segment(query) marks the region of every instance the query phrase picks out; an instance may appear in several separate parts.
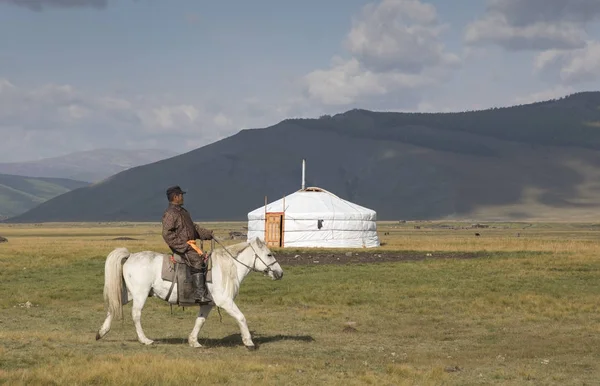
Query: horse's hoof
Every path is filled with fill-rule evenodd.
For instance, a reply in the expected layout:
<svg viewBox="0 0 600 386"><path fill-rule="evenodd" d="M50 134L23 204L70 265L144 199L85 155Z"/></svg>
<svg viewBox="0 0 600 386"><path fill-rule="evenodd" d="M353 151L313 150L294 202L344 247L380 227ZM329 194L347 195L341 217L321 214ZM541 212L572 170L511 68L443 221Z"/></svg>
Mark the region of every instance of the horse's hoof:
<svg viewBox="0 0 600 386"><path fill-rule="evenodd" d="M95 338L97 340L101 339L101 337L99 331L98 331Z"/></svg>
<svg viewBox="0 0 600 386"><path fill-rule="evenodd" d="M256 346L254 345L250 345L252 346L246 346L246 348L250 351L254 351L256 350Z"/></svg>
<svg viewBox="0 0 600 386"><path fill-rule="evenodd" d="M201 348L203 347L200 343L196 342L189 342L190 347L195 348Z"/></svg>
<svg viewBox="0 0 600 386"><path fill-rule="evenodd" d="M155 343L155 342L151 340L147 340L149 341L141 342L141 343L148 346L156 344Z"/></svg>

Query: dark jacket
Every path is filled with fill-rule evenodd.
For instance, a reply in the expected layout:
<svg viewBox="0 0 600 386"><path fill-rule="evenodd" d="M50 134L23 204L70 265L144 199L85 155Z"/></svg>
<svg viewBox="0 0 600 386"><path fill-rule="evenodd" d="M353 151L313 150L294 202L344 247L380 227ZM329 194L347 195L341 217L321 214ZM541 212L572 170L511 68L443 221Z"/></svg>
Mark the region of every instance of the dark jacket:
<svg viewBox="0 0 600 386"><path fill-rule="evenodd" d="M210 230L200 227L192 221L190 214L186 209L179 205L175 205L170 203L163 215L162 220L162 235L164 240L173 251L178 253L183 254L193 249L187 244L187 240L194 240L198 239L205 240L212 240L212 233Z"/></svg>

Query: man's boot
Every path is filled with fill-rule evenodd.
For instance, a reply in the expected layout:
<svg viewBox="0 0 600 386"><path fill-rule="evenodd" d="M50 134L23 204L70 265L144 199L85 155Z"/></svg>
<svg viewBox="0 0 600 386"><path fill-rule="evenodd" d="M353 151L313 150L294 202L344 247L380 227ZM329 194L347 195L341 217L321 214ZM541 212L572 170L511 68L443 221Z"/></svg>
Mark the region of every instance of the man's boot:
<svg viewBox="0 0 600 386"><path fill-rule="evenodd" d="M193 283L194 289L194 297L197 303L208 303L213 301L207 289L205 282L205 272L201 271L191 275Z"/></svg>

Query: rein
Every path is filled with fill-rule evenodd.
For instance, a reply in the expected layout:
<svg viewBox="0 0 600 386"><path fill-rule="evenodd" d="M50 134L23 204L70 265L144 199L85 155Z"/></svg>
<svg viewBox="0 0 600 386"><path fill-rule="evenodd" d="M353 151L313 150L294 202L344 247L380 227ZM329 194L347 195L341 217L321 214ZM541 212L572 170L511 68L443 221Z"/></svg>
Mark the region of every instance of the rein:
<svg viewBox="0 0 600 386"><path fill-rule="evenodd" d="M254 261L252 267L240 261L230 253L224 245L217 239L213 235L213 240L215 240L227 253L233 260L255 272L261 272L267 274L273 271L270 267L278 262L276 260L270 264L266 264L262 259L257 253L253 246L249 242L248 244L254 252ZM255 267L257 259L261 261L266 267L264 271L257 270Z"/></svg>

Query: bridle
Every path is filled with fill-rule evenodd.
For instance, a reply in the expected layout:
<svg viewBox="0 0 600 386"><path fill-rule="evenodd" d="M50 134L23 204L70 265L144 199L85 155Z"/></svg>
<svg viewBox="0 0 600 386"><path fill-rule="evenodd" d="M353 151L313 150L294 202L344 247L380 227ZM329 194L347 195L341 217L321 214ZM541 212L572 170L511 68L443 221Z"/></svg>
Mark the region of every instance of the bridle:
<svg viewBox="0 0 600 386"><path fill-rule="evenodd" d="M213 238L227 253L233 260L255 272L262 272L263 274L267 274L270 272L274 272L271 266L278 263L275 259L271 264L266 264L262 258L259 255L254 248L250 242L248 245L253 250L254 254L254 258L252 266L250 266L242 262L232 255L222 243L217 239L213 235ZM262 271L255 268L257 258L266 268ZM247 247L240 252L240 253L244 251Z"/></svg>

